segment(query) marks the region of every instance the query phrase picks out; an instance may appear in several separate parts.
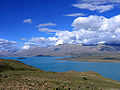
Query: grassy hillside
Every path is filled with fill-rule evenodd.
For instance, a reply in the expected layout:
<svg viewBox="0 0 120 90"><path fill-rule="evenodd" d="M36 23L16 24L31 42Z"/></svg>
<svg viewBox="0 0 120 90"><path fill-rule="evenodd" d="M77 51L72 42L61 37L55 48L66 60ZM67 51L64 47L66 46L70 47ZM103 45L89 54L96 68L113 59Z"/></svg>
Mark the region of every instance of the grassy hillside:
<svg viewBox="0 0 120 90"><path fill-rule="evenodd" d="M14 60L8 60L0 59L0 90L120 90L120 82L113 80L102 77L101 75L95 72L90 71L88 72L76 72L72 71L60 73L55 72L51 72L43 71L39 69L35 68L31 66L26 65L18 61Z"/></svg>
<svg viewBox="0 0 120 90"><path fill-rule="evenodd" d="M40 70L34 67L30 66L29 66L19 61L15 60L5 59L7 60L3 59L0 59L0 72L5 71L15 71L22 70L26 71L24 70L31 71Z"/></svg>

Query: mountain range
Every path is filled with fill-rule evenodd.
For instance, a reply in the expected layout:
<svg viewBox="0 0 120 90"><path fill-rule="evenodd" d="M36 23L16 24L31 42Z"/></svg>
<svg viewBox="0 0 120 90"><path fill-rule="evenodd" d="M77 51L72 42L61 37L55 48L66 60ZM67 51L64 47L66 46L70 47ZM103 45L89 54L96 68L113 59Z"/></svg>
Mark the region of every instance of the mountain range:
<svg viewBox="0 0 120 90"><path fill-rule="evenodd" d="M89 45L75 44L59 44L61 45L46 47L33 47L27 50L23 49L15 49L9 50L11 49L7 50L0 50L0 56L3 57L29 57L34 56L38 57L43 56L79 56L83 55L81 56L97 55L104 55L111 54L109 55L118 54L119 56L120 50L120 46L118 45L101 45L103 44L95 45L91 45L87 46Z"/></svg>

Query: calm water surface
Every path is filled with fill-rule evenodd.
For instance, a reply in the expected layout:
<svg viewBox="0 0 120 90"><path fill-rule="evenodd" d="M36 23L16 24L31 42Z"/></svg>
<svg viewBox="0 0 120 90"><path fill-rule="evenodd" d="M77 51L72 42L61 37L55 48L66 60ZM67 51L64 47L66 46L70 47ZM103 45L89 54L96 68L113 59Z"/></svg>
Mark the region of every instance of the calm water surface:
<svg viewBox="0 0 120 90"><path fill-rule="evenodd" d="M28 57L25 59L17 59L17 57L4 57L2 58L8 59L12 59L17 60L29 65L39 68L42 70L48 71L61 72L72 71L70 70L79 71L93 71L97 72L103 76L109 78L120 81L120 63L103 63L87 62L72 61L64 60L57 60L55 59L64 58L62 57Z"/></svg>

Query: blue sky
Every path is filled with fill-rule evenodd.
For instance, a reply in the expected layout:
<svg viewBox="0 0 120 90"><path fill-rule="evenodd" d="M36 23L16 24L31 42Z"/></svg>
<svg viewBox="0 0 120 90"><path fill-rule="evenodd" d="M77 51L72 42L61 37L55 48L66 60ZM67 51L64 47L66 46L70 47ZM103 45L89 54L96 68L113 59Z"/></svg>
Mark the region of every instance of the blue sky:
<svg viewBox="0 0 120 90"><path fill-rule="evenodd" d="M55 27L51 27L54 29L71 29L71 24L74 19L75 18L64 17L63 15L65 14L72 13L71 10L72 9L71 4L74 3L74 0L68 1L66 4L66 0L52 0L52 3L51 0L0 0L0 10L2 14L0 14L1 26L0 28L1 32L1 38L4 38L10 40L20 41L21 38L25 38L30 39L31 37L40 36L48 36L44 33L42 33L38 31L38 28L34 27L37 25L41 23L46 23L50 22L57 23L57 26ZM27 18L31 18L33 22L31 25L26 23L24 24L22 23L24 19L29 19ZM73 11L75 11L74 9L73 7Z"/></svg>
<svg viewBox="0 0 120 90"><path fill-rule="evenodd" d="M119 5L120 7L120 1L118 0L0 0L0 39L8 40L8 42L10 41L14 41L18 43L21 45L26 46L37 45L37 46L42 44L51 43L53 43L49 45L57 45L56 43L60 44L65 43L81 43L85 42L85 43L89 41L91 45L92 43L106 42L110 43L111 38L106 38L101 38L97 41L92 40L88 40L88 37L79 37L79 41L71 41L71 38L76 38L80 35L74 36L75 33L77 33L75 29L77 28L78 33L83 33L82 29L86 29L85 28L80 26L85 25L86 28L88 24L85 20L85 18L83 18L84 23L80 23L82 22L80 18L77 17L86 17L89 23L93 23L95 22L91 22L96 19L97 19L96 15L100 21L104 22L99 16L102 16L107 19L111 19L108 21L104 21L109 27L108 22L112 22L112 18L119 15L120 14L120 10ZM116 33L119 29L118 23L114 18L113 23L117 23L114 25L108 30L110 30L114 28L115 27L114 33L117 29ZM117 39L111 41L117 42L119 35L114 34L113 35L111 31L109 31L109 35L108 33L104 31L108 37L111 35L117 37ZM92 32L96 30L90 30L93 31L89 33L96 33L99 31L94 32ZM91 38L98 37L94 35L91 36L94 36L89 38ZM50 39L50 41L47 39L52 38L52 42ZM88 29L83 32L89 31ZM64 37L65 39L68 38L64 42ZM88 17L92 15L93 15L93 17ZM103 36L103 32L99 32L102 34ZM103 23L101 27L104 26ZM78 22L77 20L74 19L78 19ZM90 18L94 19L92 20ZM77 21L77 25L76 22L76 20ZM104 30L106 29L101 29ZM69 35L71 36L66 36Z"/></svg>

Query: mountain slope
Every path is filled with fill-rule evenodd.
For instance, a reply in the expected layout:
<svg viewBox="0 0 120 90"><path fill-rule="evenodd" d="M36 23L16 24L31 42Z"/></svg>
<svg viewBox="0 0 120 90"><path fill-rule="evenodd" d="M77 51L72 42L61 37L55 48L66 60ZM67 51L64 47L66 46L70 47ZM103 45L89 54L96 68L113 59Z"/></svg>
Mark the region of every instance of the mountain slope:
<svg viewBox="0 0 120 90"><path fill-rule="evenodd" d="M9 51L10 52L0 52L0 55L3 56L22 56L20 57L27 56L73 56L88 55L96 55L107 54L111 54L120 53L120 46L106 45L97 45L87 46L83 45L83 46L80 44L62 44L60 45L48 47L34 47L27 50L17 50L13 52Z"/></svg>

